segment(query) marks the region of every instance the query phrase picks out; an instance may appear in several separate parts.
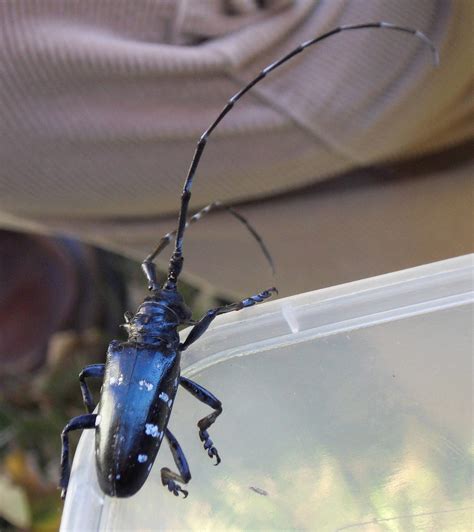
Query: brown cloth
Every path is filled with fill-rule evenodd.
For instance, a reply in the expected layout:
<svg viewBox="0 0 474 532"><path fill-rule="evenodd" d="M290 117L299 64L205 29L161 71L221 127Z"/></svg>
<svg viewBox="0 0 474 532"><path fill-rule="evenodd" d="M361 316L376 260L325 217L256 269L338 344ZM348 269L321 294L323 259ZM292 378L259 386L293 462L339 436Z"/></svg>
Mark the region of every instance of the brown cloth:
<svg viewBox="0 0 474 532"><path fill-rule="evenodd" d="M441 67L433 68L429 49L412 36L378 29L341 33L309 49L253 89L236 106L211 137L195 180L191 205L193 211L217 199L237 205L262 234L276 261L277 277L273 280L254 242L238 223L225 213L216 213L189 230L185 240L185 274L231 295L248 294L276 283L284 295L394 270L467 252L473 247L470 230L472 162L468 148L450 149L468 140L472 132L472 2L468 0L357 0L349 1L283 0L181 0L8 0L0 3L0 226L26 231L61 232L142 259L175 223L180 192L197 139L217 115L227 99L267 65L301 43L339 25L383 21L420 29L436 43L441 55Z"/></svg>

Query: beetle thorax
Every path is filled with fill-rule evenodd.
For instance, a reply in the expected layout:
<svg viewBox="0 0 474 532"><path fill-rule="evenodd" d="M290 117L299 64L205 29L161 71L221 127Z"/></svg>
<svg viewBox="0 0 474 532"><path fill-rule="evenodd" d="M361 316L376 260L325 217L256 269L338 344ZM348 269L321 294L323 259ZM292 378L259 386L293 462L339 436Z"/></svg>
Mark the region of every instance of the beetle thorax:
<svg viewBox="0 0 474 532"><path fill-rule="evenodd" d="M129 340L141 342L139 343L155 344L163 341L170 342L178 341L178 334L177 330L179 326L187 322L191 314L180 295L166 290L161 290L155 292L152 296L145 299L127 325Z"/></svg>

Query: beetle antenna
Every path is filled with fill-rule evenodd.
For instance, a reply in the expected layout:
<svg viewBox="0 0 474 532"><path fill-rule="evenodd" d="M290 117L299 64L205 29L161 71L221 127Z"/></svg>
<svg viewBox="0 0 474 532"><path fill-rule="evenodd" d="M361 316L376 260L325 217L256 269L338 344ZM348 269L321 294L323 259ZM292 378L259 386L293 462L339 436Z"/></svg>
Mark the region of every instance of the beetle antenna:
<svg viewBox="0 0 474 532"><path fill-rule="evenodd" d="M208 139L216 127L233 107L236 102L254 86L273 71L307 48L331 36L343 31L376 28L392 30L412 34L428 46L431 50L435 67L439 64L439 55L434 43L423 33L415 29L384 22L373 22L361 24L340 26L313 39L302 43L284 56L266 67L252 80L244 87L231 97L223 109L212 124L205 130L198 141L184 185L181 198L181 205L176 233L176 239L175 248L170 260L168 277L164 287L168 289L175 289L177 280L183 266L183 241L187 220L187 215L193 181L195 174Z"/></svg>
<svg viewBox="0 0 474 532"><path fill-rule="evenodd" d="M202 209L190 217L186 222L185 228L200 220L204 216L210 212L217 209L221 209L226 211L230 214L246 227L256 241L270 266L273 275L275 275L275 269L274 262L262 238L256 230L246 218L237 211L230 207L219 201L215 201ZM142 268L149 282L149 287L151 290L159 288L156 275L156 269L153 261L170 243L176 237L177 230L174 230L164 235L160 240L154 251L147 256L142 263Z"/></svg>
<svg viewBox="0 0 474 532"><path fill-rule="evenodd" d="M265 244L263 240L259 234L245 217L231 207L225 205L219 202L218 203L221 207L226 210L246 227L252 235L259 245L266 259L270 266L273 276L275 275L276 271L273 259Z"/></svg>

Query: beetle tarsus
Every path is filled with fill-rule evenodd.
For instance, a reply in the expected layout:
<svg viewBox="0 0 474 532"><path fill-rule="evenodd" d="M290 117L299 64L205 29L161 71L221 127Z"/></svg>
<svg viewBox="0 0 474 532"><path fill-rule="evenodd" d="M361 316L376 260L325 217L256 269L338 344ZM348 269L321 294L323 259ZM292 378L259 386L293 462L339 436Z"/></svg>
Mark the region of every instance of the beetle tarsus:
<svg viewBox="0 0 474 532"><path fill-rule="evenodd" d="M207 451L210 458L216 457L216 461L214 464L215 467L221 463L221 459L216 448L214 447L213 447Z"/></svg>
<svg viewBox="0 0 474 532"><path fill-rule="evenodd" d="M175 473L168 468L161 468L161 476L162 484L167 487L170 492L177 496L182 493L184 498L188 497L188 492L175 482L178 481L187 484L191 478L191 475L187 461L181 448L178 442L169 429L165 429L165 436L168 441L173 458L178 469L179 473Z"/></svg>
<svg viewBox="0 0 474 532"><path fill-rule="evenodd" d="M206 451L208 455L211 459L215 457L217 462L213 465L217 466L221 461L221 459L216 448L213 446L213 442L206 430L199 430L199 436L204 445L203 446Z"/></svg>
<svg viewBox="0 0 474 532"><path fill-rule="evenodd" d="M167 480L165 484L168 488L168 490L174 494L175 496L179 496L179 492L183 494L183 498L187 498L188 494L188 491L181 488L177 483L170 479L168 480Z"/></svg>

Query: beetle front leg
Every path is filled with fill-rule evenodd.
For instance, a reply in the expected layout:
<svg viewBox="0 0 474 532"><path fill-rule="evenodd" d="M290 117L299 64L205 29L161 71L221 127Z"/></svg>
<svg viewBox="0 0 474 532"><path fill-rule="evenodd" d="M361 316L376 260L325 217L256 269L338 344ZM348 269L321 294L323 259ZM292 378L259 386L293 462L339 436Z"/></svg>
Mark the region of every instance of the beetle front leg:
<svg viewBox="0 0 474 532"><path fill-rule="evenodd" d="M69 438L68 433L75 430L95 428L96 414L87 414L75 417L68 422L61 434L62 446L61 455L60 478L61 498L64 499L66 494L69 481L70 472L69 453Z"/></svg>
<svg viewBox="0 0 474 532"><path fill-rule="evenodd" d="M218 465L221 461L219 454L208 434L207 430L216 420L223 410L221 401L216 398L213 394L198 384L184 377L180 377L180 384L190 393L199 400L214 409L214 412L203 418L198 423L200 440L204 443L204 448L207 452L210 458L216 457L216 461L215 465Z"/></svg>
<svg viewBox="0 0 474 532"><path fill-rule="evenodd" d="M84 404L86 408L87 412L92 413L96 407L89 389L85 380L87 378L103 378L105 371L105 364L94 364L85 367L79 375L79 380Z"/></svg>
<svg viewBox="0 0 474 532"><path fill-rule="evenodd" d="M180 350L183 351L185 350L200 337L204 334L214 319L219 315L241 310L261 302L268 298L273 294L278 293L277 288L273 287L259 293L234 303L209 310L197 323L190 331L185 341L180 344Z"/></svg>
<svg viewBox="0 0 474 532"><path fill-rule="evenodd" d="M182 489L176 482L177 481L187 484L191 478L190 470L184 454L178 442L169 429L165 429L165 436L168 441L172 455L179 472L179 475L168 468L161 468L161 474L162 484L168 487L168 490L178 497L180 491L182 493L185 499L188 495L188 491Z"/></svg>

